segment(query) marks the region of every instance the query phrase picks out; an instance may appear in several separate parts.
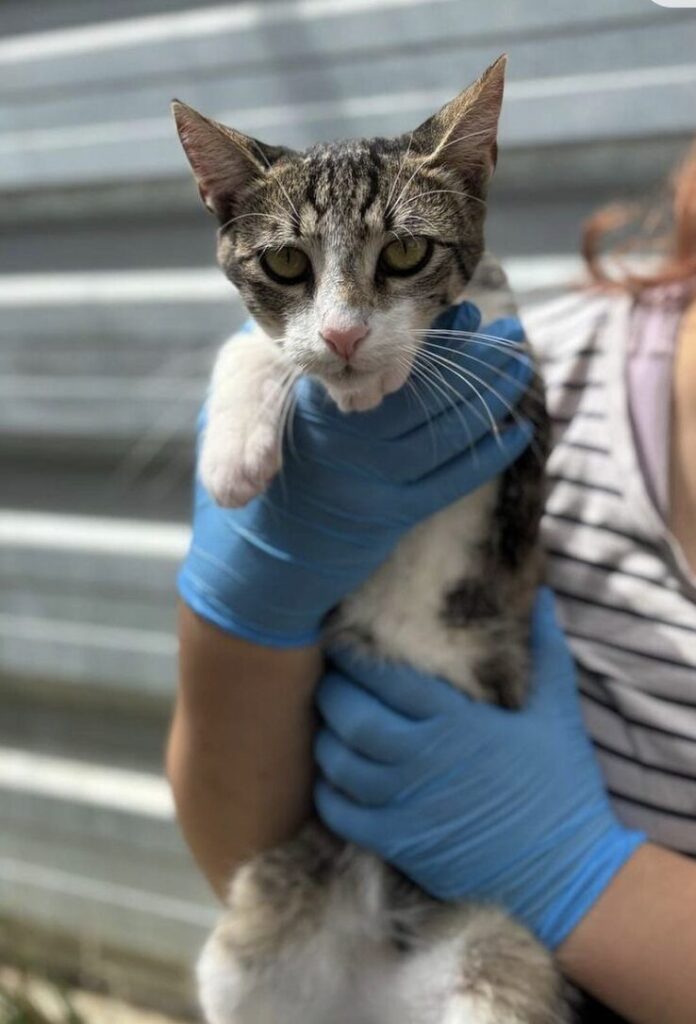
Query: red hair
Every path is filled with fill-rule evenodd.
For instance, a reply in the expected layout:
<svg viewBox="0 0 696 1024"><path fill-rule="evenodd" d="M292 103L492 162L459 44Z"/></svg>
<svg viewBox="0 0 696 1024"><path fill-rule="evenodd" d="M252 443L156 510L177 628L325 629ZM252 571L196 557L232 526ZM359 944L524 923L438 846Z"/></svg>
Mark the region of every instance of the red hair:
<svg viewBox="0 0 696 1024"><path fill-rule="evenodd" d="M614 204L598 211L584 225L581 248L583 256L594 283L606 289L630 291L636 293L654 286L681 282L696 289L696 144L672 177L671 185L671 215L667 232L657 233L657 225L664 220L664 210L651 210L646 214L644 209L631 204ZM627 267L619 258L620 253L637 255L654 255L656 251L660 254L656 266L643 272ZM619 246L607 246L607 236L616 231L629 232L630 241ZM613 273L608 271L603 258L604 253L612 257Z"/></svg>

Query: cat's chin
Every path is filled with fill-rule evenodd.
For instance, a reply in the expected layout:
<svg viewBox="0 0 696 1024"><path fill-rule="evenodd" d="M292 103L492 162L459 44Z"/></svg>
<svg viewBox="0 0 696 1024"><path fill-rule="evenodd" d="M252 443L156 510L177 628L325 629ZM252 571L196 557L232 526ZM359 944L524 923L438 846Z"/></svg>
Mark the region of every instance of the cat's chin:
<svg viewBox="0 0 696 1024"><path fill-rule="evenodd" d="M377 407L385 396L401 388L409 377L409 372L403 369L392 369L381 373L372 373L359 380L355 378L349 382L332 380L325 380L324 384L328 393L341 412L363 412Z"/></svg>

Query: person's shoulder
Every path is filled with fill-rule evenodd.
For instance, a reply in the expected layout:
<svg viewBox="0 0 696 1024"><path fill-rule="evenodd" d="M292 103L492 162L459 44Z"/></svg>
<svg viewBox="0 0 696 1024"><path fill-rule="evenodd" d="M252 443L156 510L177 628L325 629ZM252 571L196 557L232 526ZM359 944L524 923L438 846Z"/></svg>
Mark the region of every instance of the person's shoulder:
<svg viewBox="0 0 696 1024"><path fill-rule="evenodd" d="M550 300L525 304L520 308L520 316L529 342L542 369L546 364L566 359L572 361L576 354L589 351L597 334L611 323L614 330L622 331L627 324L629 313L626 296L587 289L574 291Z"/></svg>

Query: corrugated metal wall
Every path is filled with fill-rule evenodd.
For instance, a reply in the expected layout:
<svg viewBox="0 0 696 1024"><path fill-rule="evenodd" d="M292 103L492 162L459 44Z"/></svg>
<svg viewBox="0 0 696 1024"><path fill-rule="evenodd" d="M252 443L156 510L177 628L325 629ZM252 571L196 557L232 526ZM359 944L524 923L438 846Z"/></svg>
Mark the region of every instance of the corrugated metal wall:
<svg viewBox="0 0 696 1024"><path fill-rule="evenodd" d="M462 88L503 50L511 55L500 161L492 202L489 237L523 293L573 273L580 221L605 198L654 192L696 128L695 12L663 9L648 0L495 0L475 5L462 0L273 0L216 5L161 1L5 0L0 9L0 352L0 698L0 908L4 949L84 970L147 997L183 991L179 965L191 955L213 910L177 836L159 764L174 675L173 574L185 545L191 428L215 346L243 315L238 300L213 267L213 227L199 203L168 114L173 95L264 139L298 145L335 135L398 132L413 126Z"/></svg>

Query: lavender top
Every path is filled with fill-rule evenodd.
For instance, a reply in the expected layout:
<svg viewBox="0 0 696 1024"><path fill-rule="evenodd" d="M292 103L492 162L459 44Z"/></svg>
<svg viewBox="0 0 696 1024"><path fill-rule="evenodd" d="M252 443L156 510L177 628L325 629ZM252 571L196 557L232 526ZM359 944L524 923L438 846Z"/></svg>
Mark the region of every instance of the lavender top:
<svg viewBox="0 0 696 1024"><path fill-rule="evenodd" d="M680 321L684 311L685 299L683 288L677 284L650 290L636 303L631 320L631 331L628 342L627 379L628 402L637 451L646 486L656 508L665 521L669 519L670 474L670 456L673 366Z"/></svg>

